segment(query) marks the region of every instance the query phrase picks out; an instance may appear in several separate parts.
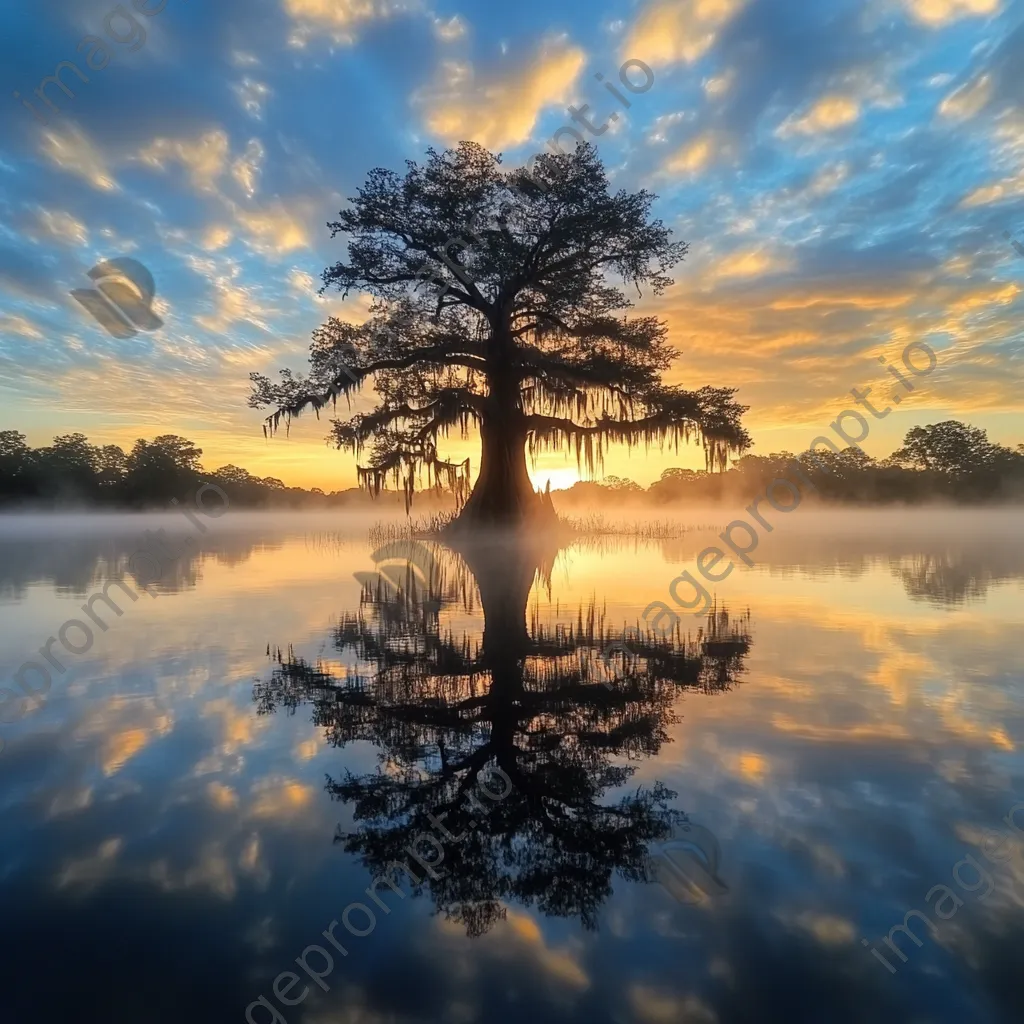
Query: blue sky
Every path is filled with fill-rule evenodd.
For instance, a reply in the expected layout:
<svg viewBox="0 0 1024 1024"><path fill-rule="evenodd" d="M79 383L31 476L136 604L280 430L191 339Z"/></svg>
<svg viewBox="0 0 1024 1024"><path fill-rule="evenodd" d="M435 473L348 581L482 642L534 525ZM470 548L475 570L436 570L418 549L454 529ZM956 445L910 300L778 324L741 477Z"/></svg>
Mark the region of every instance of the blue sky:
<svg viewBox="0 0 1024 1024"><path fill-rule="evenodd" d="M319 274L344 252L325 227L374 165L396 168L434 147L476 138L516 165L543 148L581 103L604 133L593 138L617 187L657 192L657 212L692 249L665 296L640 300L637 309L666 317L680 357L671 375L678 383L738 385L758 451L800 450L851 402L850 387L893 391L878 355L897 362L906 343L924 339L939 355L936 373L872 431L867 450L887 454L911 425L957 416L984 426L1003 443L1024 442L1022 328L1024 263L1003 232L1024 239L1024 12L1020 3L995 0L696 0L494 4L371 0L142 0L133 3L45 0L2 10L5 100L0 108L0 429L20 428L35 445L76 429L105 444L174 431L200 442L208 469L231 462L305 486L348 487L355 479L352 458L324 448L325 423L300 420L289 439L263 440L259 413L247 408L248 373L302 365L310 333L326 316L365 317L365 298L316 295ZM153 273L163 328L121 341L108 336L70 296L96 262L120 256L141 260ZM648 483L666 466L702 464L698 450L642 458L613 450L606 469ZM605 87L629 58L650 66L654 83L626 109ZM70 59L89 81L61 72L74 97L47 86L56 114L32 94L43 78ZM568 483L575 473L558 455L544 455L540 467ZM12 94L17 90L48 118L44 125ZM451 446L475 457L472 441Z"/></svg>

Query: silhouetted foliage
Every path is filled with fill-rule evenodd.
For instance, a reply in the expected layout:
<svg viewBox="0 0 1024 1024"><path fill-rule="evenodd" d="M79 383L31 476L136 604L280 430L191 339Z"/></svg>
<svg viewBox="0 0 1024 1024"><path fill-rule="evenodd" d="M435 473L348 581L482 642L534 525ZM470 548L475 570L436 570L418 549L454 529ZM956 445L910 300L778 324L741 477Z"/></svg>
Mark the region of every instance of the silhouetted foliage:
<svg viewBox="0 0 1024 1024"><path fill-rule="evenodd" d="M809 484L803 496L828 502L871 503L942 501L973 502L1024 499L1024 445L1012 449L990 442L985 431L957 421L947 421L939 424L913 428L905 437L903 446L886 459L876 460L855 446L836 452L821 447L798 456L788 452L765 455L743 455L724 474L670 467L645 492L630 481L612 477L600 482L581 482L559 495L559 504L593 506L632 499L648 504L729 502L744 505L780 478L798 482L801 475Z"/></svg>
<svg viewBox="0 0 1024 1024"><path fill-rule="evenodd" d="M611 475L600 481L584 481L556 495L559 506L593 509L629 503L639 506L725 502L745 505L780 477L796 481L795 466L809 483L804 497L834 503L916 503L939 500L966 503L1024 500L1024 444L1013 449L990 442L985 431L955 420L909 430L902 447L886 459L876 460L854 446L837 453L823 448L797 456L788 452L766 455L744 455L723 473L670 467L646 490L629 479ZM57 436L49 446L33 450L17 430L0 431L0 505L131 507L167 507L172 497L180 499L208 480L224 489L233 508L318 508L369 505L369 495L358 487L328 493L287 486L278 478L256 476L232 464L207 473L198 464L203 452L191 441L171 434L148 441L139 439L127 454L116 445L93 446L82 433ZM437 487L428 492L430 506L453 509L452 495ZM392 494L384 499L400 505L400 497Z"/></svg>
<svg viewBox="0 0 1024 1024"><path fill-rule="evenodd" d="M281 480L270 477L260 478L232 464L208 473L200 465L202 450L188 439L175 435L161 435L150 441L139 439L127 454L118 445L93 446L82 433L56 436L50 446L30 449L23 434L14 430L0 431L0 506L143 508L153 506L168 510L172 499L182 500L207 482L224 489L233 508L335 507L369 503L368 495L356 488L325 494L322 490L287 487ZM450 506L450 497L434 492L432 498Z"/></svg>
<svg viewBox="0 0 1024 1024"><path fill-rule="evenodd" d="M654 317L621 317L633 304L614 280L659 294L672 283L667 273L688 251L650 211L655 197L646 191L613 193L595 148L582 144L571 154L539 156L531 168L503 171L500 157L466 141L455 150L429 151L424 166L408 161L405 176L377 167L330 229L348 236L347 258L324 271L324 286L372 295L371 317L359 326L332 318L314 334L308 378L284 370L277 382L253 373L252 406L273 408L269 428L307 409L320 410L371 382L380 401L375 410L333 422L332 441L356 454L369 444L370 462L358 472L375 494L390 480L410 497L423 470L465 496L471 484L469 463L450 464L438 456L437 439L454 429L480 428L481 466L462 520L517 520L539 508L527 473L526 450L568 450L589 467L599 464L607 443L660 444L699 439L712 469L749 444L732 388L706 387L691 392L662 381L677 353L667 344L667 327Z"/></svg>

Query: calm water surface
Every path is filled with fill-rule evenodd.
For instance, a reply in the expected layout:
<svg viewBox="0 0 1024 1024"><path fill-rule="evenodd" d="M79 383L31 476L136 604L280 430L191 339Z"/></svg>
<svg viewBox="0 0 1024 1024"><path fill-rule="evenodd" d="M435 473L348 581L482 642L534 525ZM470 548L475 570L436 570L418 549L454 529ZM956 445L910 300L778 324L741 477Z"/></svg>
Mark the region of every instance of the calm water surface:
<svg viewBox="0 0 1024 1024"><path fill-rule="evenodd" d="M0 678L5 686L70 619L92 626L92 641L74 624L50 647L49 692L5 706L0 763L0 904L3 908L4 1021L225 1021L396 1024L419 1022L1007 1022L1024 1020L1024 805L1004 822L1024 796L1024 687L1020 656L1024 551L1019 512L920 512L796 515L716 588L714 607L661 638L636 625L715 533L695 531L675 540L586 539L556 552L505 547L456 553L435 544L391 544L345 517L226 515L202 537L180 516L7 519L0 523ZM157 562L136 556L130 568L151 592L108 590L123 614L93 601L104 631L81 610L162 527L167 544ZM31 669L20 677L38 689L44 674Z"/></svg>

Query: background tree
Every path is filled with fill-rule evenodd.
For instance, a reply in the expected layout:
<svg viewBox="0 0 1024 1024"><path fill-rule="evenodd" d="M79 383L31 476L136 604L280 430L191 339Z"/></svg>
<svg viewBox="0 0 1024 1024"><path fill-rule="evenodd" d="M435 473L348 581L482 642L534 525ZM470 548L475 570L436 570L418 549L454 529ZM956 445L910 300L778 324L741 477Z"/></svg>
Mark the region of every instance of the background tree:
<svg viewBox="0 0 1024 1024"><path fill-rule="evenodd" d="M633 304L614 280L658 294L672 283L667 273L688 250L650 212L654 196L647 192L610 194L606 174L592 146L582 145L571 155L541 155L531 170L502 171L499 157L470 142L440 154L430 149L423 167L409 161L405 176L378 167L331 229L348 237L348 259L324 270L324 287L369 293L375 300L369 320L360 326L332 318L314 334L308 378L283 370L278 383L253 373L252 406L274 408L269 427L311 408L316 411L372 381L380 402L374 411L334 421L331 436L338 447L358 453L368 444L372 455L359 477L375 494L391 479L411 496L421 472L462 492L468 489L469 467L440 459L436 441L453 429L479 428L482 446L479 477L462 513L463 521L518 521L539 511L541 504L530 483L525 451L571 449L592 470L608 443L703 441L709 466L724 468L728 453L749 445L733 389L710 387L688 392L661 379L677 354L666 343L667 328L655 318L621 316Z"/></svg>
<svg viewBox="0 0 1024 1024"><path fill-rule="evenodd" d="M119 498L127 475L128 463L126 454L118 445L105 445L98 449L97 460L97 482L101 490L107 494Z"/></svg>
<svg viewBox="0 0 1024 1024"><path fill-rule="evenodd" d="M167 503L173 498L179 499L190 490L194 491L199 484L202 471L200 463L202 452L191 440L175 435L159 435L150 442L143 439L137 440L127 458L126 495L129 501Z"/></svg>
<svg viewBox="0 0 1024 1024"><path fill-rule="evenodd" d="M43 498L65 501L89 501L97 499L97 474L99 463L99 450L89 443L85 435L77 432L67 435L57 435L50 446L36 450L33 457L36 493Z"/></svg>
<svg viewBox="0 0 1024 1024"><path fill-rule="evenodd" d="M913 427L905 436L903 446L892 455L892 461L918 469L934 471L955 477L965 476L986 466L993 456L995 447L989 440L985 430L952 420L932 425Z"/></svg>
<svg viewBox="0 0 1024 1024"><path fill-rule="evenodd" d="M31 450L27 444L25 435L15 430L2 430L0 434L0 498L9 501L23 500L33 494L33 482L31 474Z"/></svg>

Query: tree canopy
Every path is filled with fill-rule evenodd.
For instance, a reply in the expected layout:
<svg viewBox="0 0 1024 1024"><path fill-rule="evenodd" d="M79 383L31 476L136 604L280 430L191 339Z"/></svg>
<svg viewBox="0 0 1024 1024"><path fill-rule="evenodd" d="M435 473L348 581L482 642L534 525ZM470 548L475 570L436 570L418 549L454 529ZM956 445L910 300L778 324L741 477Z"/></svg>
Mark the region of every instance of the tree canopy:
<svg viewBox="0 0 1024 1024"><path fill-rule="evenodd" d="M378 167L329 228L348 239L347 258L323 271L324 288L368 293L373 301L369 318L361 325L331 318L314 333L307 376L284 370L277 381L252 373L252 406L271 409L269 430L307 409L318 411L372 382L378 401L376 408L333 421L330 439L340 448L371 454L359 477L375 494L391 480L411 497L423 472L466 495L471 481L469 464L445 462L437 453L438 438L479 427L482 443L480 473L464 514L489 519L519 519L534 507L524 451L573 450L580 465L598 466L608 444L703 442L709 467L725 468L728 455L750 444L732 388L707 386L690 391L663 380L677 353L668 343L666 326L654 317L623 315L634 304L624 288L659 294L673 282L667 273L688 251L650 211L655 197L647 191L611 193L606 173L593 147L581 144L572 154L540 156L531 168L503 170L500 157L470 142L452 150L429 150L424 165L409 161L404 176Z"/></svg>

